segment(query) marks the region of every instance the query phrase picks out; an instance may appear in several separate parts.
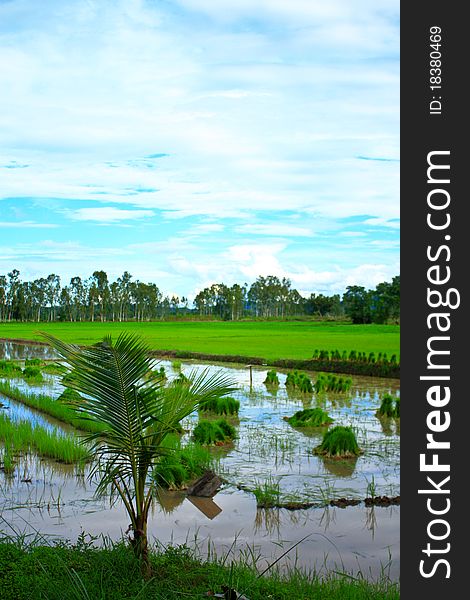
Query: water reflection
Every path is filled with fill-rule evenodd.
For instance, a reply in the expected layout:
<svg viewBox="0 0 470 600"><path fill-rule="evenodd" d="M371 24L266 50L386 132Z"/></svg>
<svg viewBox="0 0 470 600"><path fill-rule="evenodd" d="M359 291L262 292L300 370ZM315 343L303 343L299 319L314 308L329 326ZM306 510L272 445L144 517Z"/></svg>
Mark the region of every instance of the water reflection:
<svg viewBox="0 0 470 600"><path fill-rule="evenodd" d="M302 500L324 501L325 497L365 497L364 477L374 478L378 494L389 494L391 486L399 486L399 421L390 423L390 429L384 429L374 414L384 393L397 394L400 382L355 376L350 394L304 395L285 389L285 373L278 373L280 386L269 391L263 383L267 368L253 366L251 391L249 384L249 373L245 367L221 366L185 361L181 369L183 373L208 369L210 374L225 369L240 387L234 395L241 401L237 438L232 446L213 450L219 461L218 471L231 483L209 502L188 499L183 492L162 492L152 506L150 530L163 542L183 543L198 531L218 549L230 547L236 532L242 532L239 542L260 548L263 556L276 557L286 550L285 541L294 542L312 532L312 536L299 546L300 564L310 568L316 563L322 565L325 557L336 545L346 565L356 568L358 547L368 569L380 571L380 562L388 562L388 546L393 548L394 558L398 557L398 509L391 513L381 507L373 511L360 507L314 509L294 511L282 509L257 509L253 494L233 491L236 484L243 483L251 489L255 479L262 482L274 477L280 481L281 493ZM77 472L77 468L39 460L29 454L19 458L14 475L7 478L0 472L0 512L12 526L27 523L44 533L57 533L73 540L84 530L94 535L104 532L117 540L128 527L128 519L119 502L110 505L110 499L94 499L95 485L87 480L87 469ZM359 445L366 451L359 459L334 460L312 455L312 449L321 439L321 431L310 436L292 427L282 419L305 407L319 405L330 413L336 424L353 425L357 431ZM10 344L0 344L0 356L22 360L26 358L54 358L47 347ZM47 427L55 427L59 424L47 416L0 397L13 417L28 419ZM62 388L57 378L51 377L45 386L29 386L22 381L22 388L58 397ZM182 438L187 441L199 415L193 413L182 425L190 431ZM168 361L158 361L166 368L169 380L177 375ZM294 558L293 552L281 563L285 565ZM64 432L69 431L65 425L59 425Z"/></svg>
<svg viewBox="0 0 470 600"><path fill-rule="evenodd" d="M39 344L21 343L10 341L0 341L0 359L13 360L18 360L22 361L33 358L39 358L43 360L52 360L57 358L56 354L50 346Z"/></svg>
<svg viewBox="0 0 470 600"><path fill-rule="evenodd" d="M356 468L358 457L353 457L345 459L335 458L321 457L322 462L325 469L330 473L338 477L352 477Z"/></svg>

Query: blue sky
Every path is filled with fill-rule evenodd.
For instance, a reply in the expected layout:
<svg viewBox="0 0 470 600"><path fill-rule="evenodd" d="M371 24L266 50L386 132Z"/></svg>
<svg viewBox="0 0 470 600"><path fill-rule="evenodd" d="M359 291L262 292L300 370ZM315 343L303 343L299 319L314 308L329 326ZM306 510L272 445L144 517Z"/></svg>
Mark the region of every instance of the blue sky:
<svg viewBox="0 0 470 600"><path fill-rule="evenodd" d="M354 283L371 287L399 273L399 3L395 0L141 0L0 0L0 187L0 274L17 267L25 280L57 272L66 284L72 275L86 276L102 268L114 279L127 269L138 279L156 282L164 293L192 296L213 282L250 283L259 275L287 276L301 293L337 293Z"/></svg>

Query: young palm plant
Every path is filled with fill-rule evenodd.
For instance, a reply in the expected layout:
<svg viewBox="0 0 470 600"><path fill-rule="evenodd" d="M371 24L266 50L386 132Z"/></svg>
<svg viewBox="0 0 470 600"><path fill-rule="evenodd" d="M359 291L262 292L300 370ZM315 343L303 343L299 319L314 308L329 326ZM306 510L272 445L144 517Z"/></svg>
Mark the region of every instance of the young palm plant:
<svg viewBox="0 0 470 600"><path fill-rule="evenodd" d="M189 383L182 383L165 387L160 377L150 375L154 362L149 354L149 348L139 336L121 333L114 344L110 336L105 337L100 343L84 348L66 343L48 334L41 334L58 353L73 375L68 380L67 386L85 396L80 403L74 405L82 418L89 419L104 425L104 430L85 436L82 441L91 445L96 461L89 477L98 477L97 494L117 493L123 503L131 521L130 526L133 536L131 542L135 553L141 560L144 575L150 575L148 551L147 522L155 485L149 475L161 456L171 453L171 443L165 448L165 438L176 430L180 420L192 413L201 404L234 391L233 383L225 376L218 374L209 376L206 371L189 375Z"/></svg>

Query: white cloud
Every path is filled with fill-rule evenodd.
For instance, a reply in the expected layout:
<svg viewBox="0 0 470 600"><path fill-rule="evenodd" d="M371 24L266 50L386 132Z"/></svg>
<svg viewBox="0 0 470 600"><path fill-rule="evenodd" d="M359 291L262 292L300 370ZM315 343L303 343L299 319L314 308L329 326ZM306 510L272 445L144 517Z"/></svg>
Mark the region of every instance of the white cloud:
<svg viewBox="0 0 470 600"><path fill-rule="evenodd" d="M45 223L40 223L32 221L19 221L15 222L11 221L0 221L0 228L36 228L41 229L45 228L48 229L52 228L56 228L59 226L55 224Z"/></svg>
<svg viewBox="0 0 470 600"><path fill-rule="evenodd" d="M309 237L313 235L312 231L310 229L287 224L286 225L280 224L247 224L235 228L235 231L240 233L260 235L275 236L284 237L282 236L293 237L299 236L304 237Z"/></svg>
<svg viewBox="0 0 470 600"><path fill-rule="evenodd" d="M82 221L95 221L103 223L115 223L121 221L135 220L154 216L153 212L149 210L128 210L105 206L107 207L89 208L83 208L77 209L68 213L72 219Z"/></svg>
<svg viewBox="0 0 470 600"><path fill-rule="evenodd" d="M394 229L400 229L400 224L398 220L391 220L384 218L378 217L368 219L364 221L364 224L373 226L382 227L386 227Z"/></svg>
<svg viewBox="0 0 470 600"><path fill-rule="evenodd" d="M284 276L284 270L279 260L276 255L281 252L285 248L285 244L276 243L278 244L239 244L231 246L223 255L224 259L237 268L243 276L252 280L259 276L273 275Z"/></svg>
<svg viewBox="0 0 470 600"><path fill-rule="evenodd" d="M384 227L398 230L399 202L399 163L359 160L355 157L397 157L399 113L398 0L291 0L176 0L176 4L121 0L112 3L57 0L39 4L34 0L17 0L0 5L0 87L10 92L0 96L0 135L4 147L1 165L28 165L28 169L0 168L0 188L2 198L35 198L40 211L53 210L79 224L77 239L90 239L89 224L130 225L163 211L164 223L158 233L168 237L180 227L174 243L136 237L124 257L128 266L145 278L159 277L169 290L181 286L180 294L207 281L250 278L270 272L333 287L345 282L344 255L337 254L338 272L330 264L319 269L309 238L344 228L338 219L370 217L354 227L367 229L372 264L383 265L394 250L380 243ZM348 268L367 263L354 241L362 232L339 232L339 243L349 237ZM96 255L112 270L122 270L110 245L105 251L90 249L82 254L89 265ZM241 235L283 237L286 245L241 244ZM39 235L44 216L31 213L17 219ZM190 240L203 235L220 242L205 251ZM289 238L295 238L298 253L293 261ZM19 240L14 239L4 248L21 251ZM24 252L24 264L37 260ZM147 252L155 261L161 266L147 264ZM165 153L165 160L144 158ZM70 252L64 260L77 267ZM301 263L310 269L307 274L298 268ZM120 252L118 235L113 249ZM280 210L284 220L275 223Z"/></svg>
<svg viewBox="0 0 470 600"><path fill-rule="evenodd" d="M193 226L187 233L190 235L201 235L220 232L224 230L225 226L219 223L209 223L205 224L201 224Z"/></svg>

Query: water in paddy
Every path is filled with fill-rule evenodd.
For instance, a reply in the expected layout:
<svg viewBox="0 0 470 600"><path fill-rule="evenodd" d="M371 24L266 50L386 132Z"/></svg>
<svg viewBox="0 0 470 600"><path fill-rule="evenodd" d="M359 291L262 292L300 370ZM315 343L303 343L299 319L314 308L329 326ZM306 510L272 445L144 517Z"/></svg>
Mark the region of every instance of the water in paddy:
<svg viewBox="0 0 470 600"><path fill-rule="evenodd" d="M369 509L361 505L344 509L323 506L327 500L342 497L363 499L374 486L376 495L399 495L399 426L392 420L381 422L374 416L384 392L399 394L399 381L355 376L349 393L323 393L317 397L289 393L284 386L286 374L279 373L280 385L276 392L263 384L267 368L254 367L251 387L248 368L194 363L188 361L182 364L182 372L187 374L194 370L222 371L236 381L239 390L234 394L240 401L239 421L234 421L239 436L232 446L217 452L220 471L229 483L211 500L190 500L181 493L166 493L154 507L149 526L150 535L165 543L197 543L204 553L209 539L219 554L229 549L235 537L239 553L252 546L268 561L304 537L310 536L282 560L283 566L294 563L307 568L333 568L378 576L385 566L390 577L398 578L399 552L399 507ZM93 498L94 486L75 467L68 468L32 457L22 457L13 476L0 475L0 517L17 530L36 529L42 533L74 540L83 531L95 535L106 534L117 540L127 528L128 523L122 506ZM338 425L352 425L364 454L352 461L326 460L313 454L312 449L321 442L322 432L313 431L306 433L292 428L283 418L300 409L319 406L328 411ZM257 509L253 494L238 490L237 486L252 488L263 481L279 482L281 499L315 502L319 507L294 512L283 509ZM0 396L11 418L30 419L34 422L56 427L59 423ZM8 343L7 358L23 359L32 357L51 358L44 347L27 346ZM62 388L55 377L40 386L29 386L21 381L11 382L34 391L58 395ZM161 361L170 379L178 374L168 361ZM190 431L197 422L197 415L192 415L182 425ZM62 427L64 433L70 434L70 428Z"/></svg>

